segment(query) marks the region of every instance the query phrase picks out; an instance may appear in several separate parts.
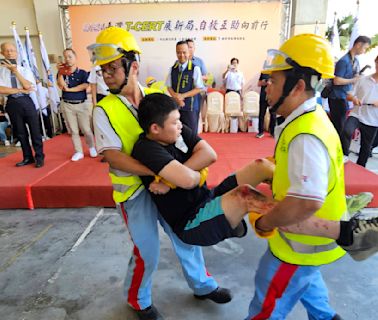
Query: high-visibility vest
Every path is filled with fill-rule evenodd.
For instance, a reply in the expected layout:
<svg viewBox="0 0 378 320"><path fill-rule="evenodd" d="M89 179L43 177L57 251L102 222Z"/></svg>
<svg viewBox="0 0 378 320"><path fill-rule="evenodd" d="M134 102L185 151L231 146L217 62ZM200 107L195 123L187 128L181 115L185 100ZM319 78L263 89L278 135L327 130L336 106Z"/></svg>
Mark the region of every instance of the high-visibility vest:
<svg viewBox="0 0 378 320"><path fill-rule="evenodd" d="M134 145L143 131L138 122L137 118L131 111L122 101L119 97L113 94L110 94L99 101L96 107L101 107L105 112L112 127L121 140L122 144L122 152L130 156ZM140 177L114 168L109 167L109 173L113 187L113 198L116 203L120 203L125 201L131 197L138 189L143 187ZM162 93L159 90L147 88L143 88L144 94L147 95L153 93Z"/></svg>
<svg viewBox="0 0 378 320"><path fill-rule="evenodd" d="M275 152L276 167L272 185L273 195L276 200L280 200L284 199L290 186L288 171L288 149L291 142L294 138L301 134L309 134L314 136L320 140L326 148L330 159L327 194L324 202L322 206L314 215L327 220L333 220L338 221L346 211L344 176L343 153L339 137L323 109L319 105L316 108L299 116L289 123L283 130L276 145ZM344 255L345 251L337 245L333 239L311 236L287 233L279 231L273 238L269 239L269 243L270 249L275 256L281 260L288 263L300 265L313 265L317 266L330 263L338 259Z"/></svg>

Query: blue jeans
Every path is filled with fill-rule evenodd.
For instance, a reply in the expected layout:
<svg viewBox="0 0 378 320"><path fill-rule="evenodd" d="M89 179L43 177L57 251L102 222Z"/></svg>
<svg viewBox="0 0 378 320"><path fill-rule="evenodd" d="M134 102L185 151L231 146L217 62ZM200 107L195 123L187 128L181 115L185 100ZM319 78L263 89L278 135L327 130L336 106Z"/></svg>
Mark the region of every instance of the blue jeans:
<svg viewBox="0 0 378 320"><path fill-rule="evenodd" d="M139 310L149 307L152 303L151 295L152 281L152 274L157 269L159 257L159 237L157 221L159 221L171 241L176 254L182 267L183 272L189 287L193 290L194 294L200 295L204 295L213 291L219 286L212 276L208 274L205 265L201 247L191 245L183 243L173 232L170 227L160 215L148 192L144 189L135 198L117 205L117 209L125 221L133 246L132 254L129 263L127 273L124 284L124 293L127 299L127 303L134 309Z"/></svg>
<svg viewBox="0 0 378 320"><path fill-rule="evenodd" d="M6 121L2 122L0 122L0 141L4 141L7 140L7 136L6 135L5 130L8 126L8 122Z"/></svg>
<svg viewBox="0 0 378 320"><path fill-rule="evenodd" d="M330 320L334 317L336 313L329 305L328 291L320 272L320 267L316 266L301 266L288 264L276 258L268 249L260 260L258 269L255 276L255 293L249 307L249 314L246 320L259 319L284 320L299 300L307 310L308 320Z"/></svg>

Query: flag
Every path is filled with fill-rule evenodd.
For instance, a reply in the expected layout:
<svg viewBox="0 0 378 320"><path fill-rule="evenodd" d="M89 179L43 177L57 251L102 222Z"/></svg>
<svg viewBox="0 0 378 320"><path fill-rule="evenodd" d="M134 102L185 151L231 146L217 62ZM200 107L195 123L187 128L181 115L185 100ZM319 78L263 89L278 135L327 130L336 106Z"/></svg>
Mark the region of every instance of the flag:
<svg viewBox="0 0 378 320"><path fill-rule="evenodd" d="M314 34L316 35L320 35L319 21L317 19L316 22L314 30Z"/></svg>
<svg viewBox="0 0 378 320"><path fill-rule="evenodd" d="M332 30L330 41L331 43L333 54L333 55L335 58L339 58L340 56L340 40L338 28L337 23L337 16L335 11L335 13L334 20Z"/></svg>
<svg viewBox="0 0 378 320"><path fill-rule="evenodd" d="M16 26L15 23L12 23L12 29L14 38L16 45L18 56L17 60L21 65L23 67L28 70L32 73L32 72L28 59L20 38L16 30ZM37 92L33 91L29 94L37 110L39 109L39 104L36 93Z"/></svg>
<svg viewBox="0 0 378 320"><path fill-rule="evenodd" d="M56 82L53 76L53 75L48 57L47 51L44 43L43 38L41 33L39 33L40 47L41 54L43 67L43 77L48 86L51 110L56 113L58 113L58 108L60 104L60 99L58 91L56 86Z"/></svg>
<svg viewBox="0 0 378 320"><path fill-rule="evenodd" d="M25 29L26 36L25 39L25 51L28 63L33 74L36 82L36 92L39 105L42 109L42 112L46 115L48 114L46 108L46 103L47 102L43 101L42 86L40 79L39 71L38 70L35 56L30 38L30 34L28 29L26 27Z"/></svg>
<svg viewBox="0 0 378 320"><path fill-rule="evenodd" d="M358 5L356 15L354 19L354 24L352 29L351 38L350 36L349 51L353 46L354 42L360 34L359 10L359 6Z"/></svg>

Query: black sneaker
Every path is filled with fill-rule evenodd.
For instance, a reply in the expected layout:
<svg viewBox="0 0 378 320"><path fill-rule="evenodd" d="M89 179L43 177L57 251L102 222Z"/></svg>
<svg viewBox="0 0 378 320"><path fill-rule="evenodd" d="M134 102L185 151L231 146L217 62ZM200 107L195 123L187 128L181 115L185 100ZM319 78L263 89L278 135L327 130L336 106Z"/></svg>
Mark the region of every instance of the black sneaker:
<svg viewBox="0 0 378 320"><path fill-rule="evenodd" d="M352 245L346 246L341 246L354 260L359 261L366 259L378 251L378 217L373 218L364 220L359 220L359 213L350 220L353 233L353 241Z"/></svg>
<svg viewBox="0 0 378 320"><path fill-rule="evenodd" d="M158 311L152 304L151 306L145 309L141 310L134 310L136 313L139 319L140 320L164 320L164 319Z"/></svg>
<svg viewBox="0 0 378 320"><path fill-rule="evenodd" d="M211 293L204 295L198 295L194 294L194 296L196 299L203 300L207 299L211 300L216 303L221 304L227 303L231 301L232 299L232 295L229 289L218 287L218 288L211 292Z"/></svg>

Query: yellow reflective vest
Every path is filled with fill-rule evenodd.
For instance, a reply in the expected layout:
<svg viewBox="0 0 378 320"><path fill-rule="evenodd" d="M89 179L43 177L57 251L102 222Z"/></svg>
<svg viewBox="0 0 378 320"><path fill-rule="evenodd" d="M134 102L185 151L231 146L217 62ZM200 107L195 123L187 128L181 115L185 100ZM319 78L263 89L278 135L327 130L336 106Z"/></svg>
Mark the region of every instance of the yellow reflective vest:
<svg viewBox="0 0 378 320"><path fill-rule="evenodd" d="M276 167L272 185L273 195L276 200L280 200L284 199L290 185L288 173L288 149L291 142L295 137L301 134L309 134L314 136L320 140L327 149L330 160L327 195L322 206L314 215L324 219L338 221L346 211L343 156L340 140L338 135L323 109L319 105L316 108L299 116L289 123L283 130L276 145L275 152ZM291 264L316 266L330 263L338 259L344 255L345 251L337 245L334 240L326 238L280 232L269 240L270 249L275 256L281 260Z"/></svg>
<svg viewBox="0 0 378 320"><path fill-rule="evenodd" d="M101 107L105 112L112 127L121 140L122 144L121 152L130 155L134 145L143 131L138 122L138 120L128 107L123 103L119 97L113 94L109 94L99 102L96 107ZM113 187L113 198L116 203L120 203L125 201L131 197L142 185L141 179L138 176L109 167L109 173ZM147 88L143 88L144 94L147 95L153 93L162 93L159 90Z"/></svg>

